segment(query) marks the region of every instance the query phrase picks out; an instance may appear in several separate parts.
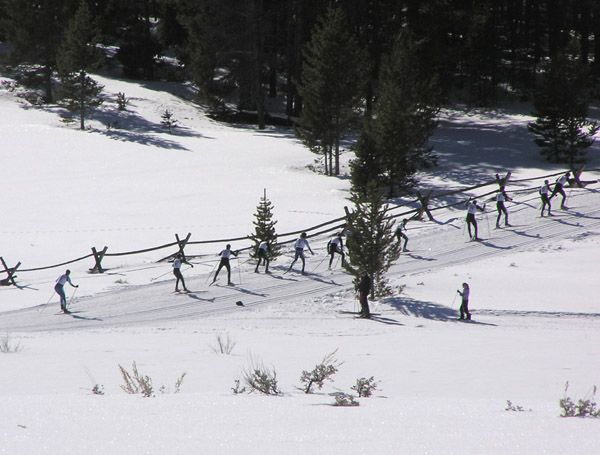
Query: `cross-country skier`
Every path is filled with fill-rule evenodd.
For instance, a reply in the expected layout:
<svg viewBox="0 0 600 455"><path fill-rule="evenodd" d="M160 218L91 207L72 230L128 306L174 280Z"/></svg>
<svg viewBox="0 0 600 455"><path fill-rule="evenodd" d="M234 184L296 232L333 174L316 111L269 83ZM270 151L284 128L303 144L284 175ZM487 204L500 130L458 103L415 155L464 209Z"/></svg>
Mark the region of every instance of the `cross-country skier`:
<svg viewBox="0 0 600 455"><path fill-rule="evenodd" d="M540 195L542 204L541 207L541 217L545 216L544 215L544 210L547 205L548 209L548 216L551 216L551 205L549 196L550 190L549 181L545 180L543 184L538 191Z"/></svg>
<svg viewBox="0 0 600 455"><path fill-rule="evenodd" d="M407 247L408 238L406 234L407 229L406 225L408 221L405 217L398 225L395 231L395 235L399 243L401 243L403 238L404 244L402 250L403 251L407 251L406 245Z"/></svg>
<svg viewBox="0 0 600 455"><path fill-rule="evenodd" d="M330 259L328 268L331 269L332 264L334 259L334 256L337 252L341 257L341 264L343 268L345 259L344 246L342 236L342 232L338 232L330 239L327 245L327 250L330 255Z"/></svg>
<svg viewBox="0 0 600 455"><path fill-rule="evenodd" d="M221 251L221 252L217 255L221 257L220 262L212 282L213 283L215 282L222 267L225 267L227 270L228 281L227 285L231 285L231 274L230 259L231 255L237 257L238 253L231 250L231 245L227 244L225 249Z"/></svg>
<svg viewBox="0 0 600 455"><path fill-rule="evenodd" d="M299 238L295 242L294 247L295 245L295 254L294 259L289 267L287 271L289 272L299 257L302 262L302 274L306 273L305 272L305 261L304 248L308 248L312 255L314 255L314 253L310 247L307 240L307 236L306 232L302 232Z"/></svg>
<svg viewBox="0 0 600 455"><path fill-rule="evenodd" d="M186 287L185 282L183 276L181 272L181 267L183 263L190 265L193 269L193 264L189 263L183 256L180 252L175 257L172 265L173 269L173 273L176 278L175 288L175 292L179 292L178 286L180 281L182 285L185 292L189 292Z"/></svg>
<svg viewBox="0 0 600 455"><path fill-rule="evenodd" d="M473 240L479 240L478 235L478 229L476 220L475 216L477 210L484 211L485 209L485 203L482 207L478 205L475 199L472 200L470 199L466 202L467 212L466 220L469 236ZM474 235L472 235L471 226L472 224L474 228Z"/></svg>
<svg viewBox="0 0 600 455"><path fill-rule="evenodd" d="M564 210L569 208L565 206L566 195L564 191L564 187L569 180L570 172L566 172L566 173L558 178L555 183L554 189L551 194L549 200L557 194L561 194L562 198L560 208Z"/></svg>
<svg viewBox="0 0 600 455"><path fill-rule="evenodd" d="M259 273L258 268L264 260L265 268L265 273L269 273L269 269L268 271L270 260L269 262L270 246L267 241L261 241L258 246L256 254L258 259L258 261L255 269L255 273Z"/></svg>
<svg viewBox="0 0 600 455"><path fill-rule="evenodd" d="M467 320L471 320L471 314L468 308L470 292L470 287L465 281L462 285L462 293L459 289L457 292L462 298L461 307L460 305L459 312L460 314L459 319L461 320L465 319L465 315Z"/></svg>
<svg viewBox="0 0 600 455"><path fill-rule="evenodd" d="M361 318L370 318L370 311L368 303L368 297L371 290L372 285L372 281L370 276L366 273L364 273L361 278L358 284L358 288L359 300L361 308L360 315Z"/></svg>
<svg viewBox="0 0 600 455"><path fill-rule="evenodd" d="M57 280L54 288L55 292L59 295L60 299L60 303L61 309L64 313L68 313L66 296L64 290L64 286L67 282L73 287L77 288L80 286L72 284L70 277L70 270L67 269L64 274L60 276Z"/></svg>
<svg viewBox="0 0 600 455"><path fill-rule="evenodd" d="M495 197L498 214L496 222L496 228L500 228L500 221L502 214L504 214L505 222L505 226L511 226L508 222L508 213L504 203L506 201L512 201L512 199L508 196L504 190L498 190Z"/></svg>

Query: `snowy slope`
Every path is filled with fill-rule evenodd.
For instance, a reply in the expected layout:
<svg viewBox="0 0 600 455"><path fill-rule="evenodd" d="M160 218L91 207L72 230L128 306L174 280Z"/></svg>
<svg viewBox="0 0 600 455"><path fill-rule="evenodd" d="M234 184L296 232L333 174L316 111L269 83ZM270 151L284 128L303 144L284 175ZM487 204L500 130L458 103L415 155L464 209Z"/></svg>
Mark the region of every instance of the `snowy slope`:
<svg viewBox="0 0 600 455"><path fill-rule="evenodd" d="M224 270L217 285L207 286L220 246L193 246L196 266L183 271L192 294L174 294L169 264L153 262L170 250L106 260L107 274L89 275L90 262L72 264L73 281L79 285L71 316L58 314L51 286L63 267L20 275L21 288L0 287L0 333L24 348L16 354L0 354L0 454L251 453L272 454L523 453L597 453L599 423L591 419L561 419L558 404L568 380L573 398L585 397L600 380L600 302L596 266L600 240L600 203L597 184L569 192L569 209L551 218L538 218L536 194L518 194L509 206L512 228L496 230L493 210L478 218L482 242L467 242L461 208L436 211L437 222L409 223L410 247L390 273L398 294L371 305L377 316L372 322L353 318L356 304L348 275L326 270L325 237L310 239L316 256L308 256L307 275L283 272L291 259L289 250L273 269L273 276L256 275L246 256L232 262L234 287L224 286ZM173 242L175 233L201 239L244 235L251 231L252 214L265 186L274 203L279 232L299 229L342 215L348 180L321 177L305 169L313 159L287 130L273 129L261 133L248 128L232 128L208 120L197 107L159 88L182 89L102 79L110 94L122 91L132 98L129 114L117 114L108 102L86 133L64 127L53 113L23 107L11 94L0 91L0 179L15 195L4 200L0 228L0 254L11 262L22 261L24 267L43 266L88 254L91 245L120 251ZM557 171L539 161L523 126L529 117L513 112L445 112L434 141L441 165L422 185L439 190L475 184L511 168L516 179ZM232 395L233 384L254 361L276 370L283 396ZM172 392L176 377L187 372L180 394L166 393L150 399L124 394L118 364L130 369L132 361L159 386L164 383ZM335 349L342 364L334 381L310 396L298 391L300 374ZM348 392L358 377L374 375L381 389L356 408L334 408L332 392ZM471 284L473 323L456 322L456 290L464 280ZM160 114L168 106L184 127L171 136L159 128ZM216 355L217 335L228 336L237 343L231 355ZM106 131L99 120L116 119L128 129ZM506 399L525 408L524 412L505 412ZM106 395L93 395L91 388L101 383Z"/></svg>

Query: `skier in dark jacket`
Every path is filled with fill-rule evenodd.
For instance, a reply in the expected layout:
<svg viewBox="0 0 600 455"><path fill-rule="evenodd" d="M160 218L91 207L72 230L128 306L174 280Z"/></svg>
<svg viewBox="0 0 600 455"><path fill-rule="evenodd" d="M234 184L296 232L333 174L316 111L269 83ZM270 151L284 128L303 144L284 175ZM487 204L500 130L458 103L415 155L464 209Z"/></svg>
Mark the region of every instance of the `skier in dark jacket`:
<svg viewBox="0 0 600 455"><path fill-rule="evenodd" d="M266 241L261 241L257 248L256 257L259 259L255 268L255 273L259 273L258 270L260 265L264 260L265 268L265 273L269 273L269 269L268 271L270 260L269 262L270 248L270 244Z"/></svg>
<svg viewBox="0 0 600 455"><path fill-rule="evenodd" d="M406 225L408 221L405 217L398 225L398 226L395 231L395 235L399 243L403 241L404 239L404 244L402 248L402 251L407 251L407 246L408 238L406 234L407 229Z"/></svg>
<svg viewBox="0 0 600 455"><path fill-rule="evenodd" d="M466 203L467 208L467 212L466 221L468 229L469 237L473 240L479 240L478 235L478 231L477 224L475 216L477 210L484 211L485 209L485 204L481 208L477 203L477 201L473 199L473 200L469 199ZM474 233L472 236L471 225L473 225L474 229Z"/></svg>
<svg viewBox="0 0 600 455"><path fill-rule="evenodd" d="M462 298L462 301L459 310L460 315L459 318L461 320L465 319L465 315L467 320L471 320L471 314L468 308L470 292L470 288L467 282L462 284L462 292L458 289L457 292Z"/></svg>
<svg viewBox="0 0 600 455"><path fill-rule="evenodd" d="M66 296L64 290L64 284L69 283L73 288L77 288L80 286L72 284L70 277L70 270L67 269L64 274L60 276L57 280L54 288L55 292L59 295L60 299L60 303L61 309L64 313L68 313Z"/></svg>
<svg viewBox="0 0 600 455"><path fill-rule="evenodd" d="M180 252L175 257L172 265L173 269L173 273L176 278L175 288L175 292L180 292L178 287L180 280L182 285L185 292L189 292L186 287L185 282L183 276L181 272L181 267L183 263L190 265L193 269L193 264L189 263L183 256Z"/></svg>
<svg viewBox="0 0 600 455"><path fill-rule="evenodd" d="M360 317L365 318L370 318L370 311L368 301L368 297L372 287L372 281L370 276L366 273L364 273L361 278L358 285L359 300L361 308Z"/></svg>
<svg viewBox="0 0 600 455"><path fill-rule="evenodd" d="M341 264L344 268L345 254L343 250L344 246L342 236L342 232L338 232L330 239L327 245L327 250L330 255L330 259L328 268L331 269L332 264L336 253L341 256Z"/></svg>
<svg viewBox="0 0 600 455"><path fill-rule="evenodd" d="M221 257L220 262L212 282L213 283L215 282L221 269L225 267L227 270L228 285L231 285L231 274L230 259L231 255L237 257L238 253L231 250L231 245L227 244L225 249L221 251L221 252L217 255Z"/></svg>

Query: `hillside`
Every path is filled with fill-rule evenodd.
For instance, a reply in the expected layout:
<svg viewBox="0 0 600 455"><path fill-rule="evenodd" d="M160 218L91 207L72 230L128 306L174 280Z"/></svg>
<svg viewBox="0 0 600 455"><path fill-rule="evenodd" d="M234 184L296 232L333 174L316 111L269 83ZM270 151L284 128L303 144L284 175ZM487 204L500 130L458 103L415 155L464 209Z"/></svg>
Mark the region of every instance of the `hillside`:
<svg viewBox="0 0 600 455"><path fill-rule="evenodd" d="M231 453L291 454L502 453L596 453L598 423L593 419L561 419L558 403L569 380L568 396L590 398L592 385L600 383L598 331L600 314L595 266L600 240L600 209L597 183L568 191L569 210L560 212L554 200L555 218L539 218L535 189L543 179L517 182L562 170L541 162L525 127L527 106L493 112L445 110L432 142L441 165L422 179L421 188L439 191L473 186L511 169L515 183L507 189L515 201L509 205L512 228L496 230L493 209L478 218L483 242L467 242L463 206L436 211L437 222L408 223L409 248L390 273L396 295L371 304L376 316L372 322L353 318L356 303L348 275L327 269L324 235L309 239L316 255L307 257L309 274L283 273L290 260L289 252L274 266L272 276L254 274L245 254L233 266L234 287L207 284L221 244L189 246L196 267L184 271L191 294L174 294L169 264L155 262L173 249L105 259L106 274L88 274L91 259L69 265L79 289L72 304L73 316L59 314L52 283L66 266L19 274L19 287L0 287L0 332L10 344L20 343L22 351L0 356L0 394L5 416L0 422L0 453L20 454ZM279 233L302 229L342 216L349 180L324 177L308 169L314 158L287 129L273 128L262 132L207 120L200 108L168 92L180 93L181 87L143 84L102 78L109 94L121 91L132 99L127 113L121 114L108 101L92 122L92 129L83 133L61 123L55 109L33 109L10 93L0 90L0 179L5 187L0 234L0 255L11 263L21 260L23 269L56 264L88 254L91 246L117 251L141 249L172 242L176 233L199 240L243 236L251 232L252 214L265 187L274 204ZM164 383L172 393L176 378L187 372L179 394L165 393L149 399L123 393L119 365L129 369L135 360L141 373L152 376L156 390ZM282 393L280 397L231 393L235 380L260 363L276 371ZM298 390L300 374L334 350L342 363L334 381L310 396ZM372 376L379 382L379 390L355 408L332 407L335 393L348 392L358 377ZM471 283L473 323L456 322L456 290L464 280ZM171 135L160 127L160 115L168 107L182 125ZM230 355L218 355L217 335L237 343ZM523 407L524 412L506 412L506 400ZM123 129L105 129L106 120L118 121ZM587 172L586 180L598 179L598 173ZM91 393L100 384L105 395ZM437 204L457 201L460 195ZM233 248L248 246L241 240Z"/></svg>

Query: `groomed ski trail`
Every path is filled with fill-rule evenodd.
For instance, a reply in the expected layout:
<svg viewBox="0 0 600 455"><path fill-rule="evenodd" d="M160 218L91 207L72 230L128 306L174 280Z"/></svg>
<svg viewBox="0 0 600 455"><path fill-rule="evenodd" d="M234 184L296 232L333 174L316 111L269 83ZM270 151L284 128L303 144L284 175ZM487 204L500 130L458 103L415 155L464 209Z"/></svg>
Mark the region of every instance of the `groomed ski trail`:
<svg viewBox="0 0 600 455"><path fill-rule="evenodd" d="M287 274L283 274L289 265L290 258L282 258L280 265L271 268L274 273L270 275L252 273L253 265L242 273L243 283L232 286L206 286L206 275L187 275L186 280L191 293L172 294L173 280L128 287L92 296L79 298L73 304L73 315L56 314L57 304L44 305L18 310L0 313L0 332L30 332L75 330L99 327L111 327L143 325L155 325L166 321L187 320L223 313L246 311L235 304L241 300L246 308L271 303L290 304L295 301L322 296L349 289L352 285L352 278L339 270L332 272L327 271L328 261L321 261L326 253L324 242L316 243L318 255L307 257L307 275L302 275L295 270ZM464 212L446 212L447 221L441 221L424 230L411 229L417 222L409 224L410 251L404 253L390 271L390 275L397 276L420 273L462 263L472 263L485 258L538 248L547 243L593 232L600 235L600 208L597 189L574 189L569 199L570 211L555 211L556 217L538 218L537 199L509 206L511 227L494 230L496 212L491 210L478 218L479 234L483 241L469 243L463 227ZM318 270L311 269L321 262Z"/></svg>

